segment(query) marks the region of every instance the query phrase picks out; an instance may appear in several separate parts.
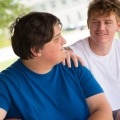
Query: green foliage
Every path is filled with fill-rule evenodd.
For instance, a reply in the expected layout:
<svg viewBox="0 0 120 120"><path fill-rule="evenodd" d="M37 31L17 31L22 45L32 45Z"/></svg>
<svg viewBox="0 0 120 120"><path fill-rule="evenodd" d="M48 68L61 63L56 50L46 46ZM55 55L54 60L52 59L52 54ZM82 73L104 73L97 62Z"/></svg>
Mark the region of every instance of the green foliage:
<svg viewBox="0 0 120 120"><path fill-rule="evenodd" d="M21 5L20 0L0 0L0 48L6 47L10 45L9 34L9 29L10 25L14 22L17 17L25 14L30 11L30 8L28 8L22 4Z"/></svg>
<svg viewBox="0 0 120 120"><path fill-rule="evenodd" d="M0 29L4 28L8 28L12 21L16 19L18 16L23 14L29 11L29 8L26 8L24 5L20 4L19 0L0 0Z"/></svg>

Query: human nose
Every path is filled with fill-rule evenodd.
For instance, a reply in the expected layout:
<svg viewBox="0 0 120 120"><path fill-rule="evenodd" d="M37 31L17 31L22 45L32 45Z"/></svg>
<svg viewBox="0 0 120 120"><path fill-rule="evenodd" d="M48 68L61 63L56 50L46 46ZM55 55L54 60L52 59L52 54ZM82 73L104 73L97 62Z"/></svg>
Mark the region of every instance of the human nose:
<svg viewBox="0 0 120 120"><path fill-rule="evenodd" d="M66 44L67 41L62 37L62 45Z"/></svg>
<svg viewBox="0 0 120 120"><path fill-rule="evenodd" d="M98 29L103 30L105 29L105 24L102 22L100 22L98 26Z"/></svg>

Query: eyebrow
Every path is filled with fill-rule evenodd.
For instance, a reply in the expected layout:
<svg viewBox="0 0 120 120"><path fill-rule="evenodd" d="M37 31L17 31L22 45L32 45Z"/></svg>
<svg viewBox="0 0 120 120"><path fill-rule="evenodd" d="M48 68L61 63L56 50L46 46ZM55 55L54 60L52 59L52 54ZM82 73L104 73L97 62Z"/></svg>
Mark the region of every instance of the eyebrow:
<svg viewBox="0 0 120 120"><path fill-rule="evenodd" d="M109 19L104 20L106 21L113 22L113 20ZM93 19L91 20L94 21L99 21L101 20Z"/></svg>
<svg viewBox="0 0 120 120"><path fill-rule="evenodd" d="M61 33L59 33L52 38L55 38L61 35Z"/></svg>

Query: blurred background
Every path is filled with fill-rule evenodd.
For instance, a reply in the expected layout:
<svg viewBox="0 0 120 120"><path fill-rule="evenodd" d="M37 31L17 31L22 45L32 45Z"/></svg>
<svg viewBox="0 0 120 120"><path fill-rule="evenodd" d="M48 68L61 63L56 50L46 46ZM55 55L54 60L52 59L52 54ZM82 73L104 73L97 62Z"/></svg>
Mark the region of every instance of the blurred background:
<svg viewBox="0 0 120 120"><path fill-rule="evenodd" d="M59 17L63 25L63 29L62 33L67 42L66 46L67 46L77 41L78 40L83 38L89 35L89 31L87 28L87 21L86 23L87 17L87 11L88 5L91 0L0 0L0 71L1 71L7 67L15 61L15 60L19 58L13 53L10 43L10 35L9 28L12 23L18 16L21 16L29 12L34 11L39 11L48 12L52 13L58 17ZM117 37L119 36L117 35L116 35Z"/></svg>

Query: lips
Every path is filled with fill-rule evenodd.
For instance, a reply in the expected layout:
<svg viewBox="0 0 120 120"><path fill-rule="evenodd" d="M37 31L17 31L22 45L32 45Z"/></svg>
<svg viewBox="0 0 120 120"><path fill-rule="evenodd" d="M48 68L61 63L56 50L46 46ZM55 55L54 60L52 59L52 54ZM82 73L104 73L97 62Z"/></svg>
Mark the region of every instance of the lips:
<svg viewBox="0 0 120 120"><path fill-rule="evenodd" d="M107 34L100 33L96 33L97 36L101 37L105 37Z"/></svg>
<svg viewBox="0 0 120 120"><path fill-rule="evenodd" d="M107 34L104 33L95 33L98 35L103 36Z"/></svg>

